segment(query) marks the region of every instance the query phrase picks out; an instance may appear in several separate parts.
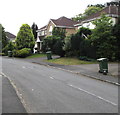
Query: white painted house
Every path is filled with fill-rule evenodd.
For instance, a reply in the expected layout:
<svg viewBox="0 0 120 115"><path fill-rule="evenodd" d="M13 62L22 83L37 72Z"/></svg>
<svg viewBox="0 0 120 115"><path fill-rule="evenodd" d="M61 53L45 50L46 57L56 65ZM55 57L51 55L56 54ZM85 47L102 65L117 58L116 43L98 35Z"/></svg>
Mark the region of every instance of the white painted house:
<svg viewBox="0 0 120 115"><path fill-rule="evenodd" d="M101 13L102 15L103 13L107 15L105 16L108 16L112 18L111 20L113 21L113 25L117 23L118 19L119 16L120 18L120 2L109 2L111 3L106 3L106 7L102 10L89 16L84 20L81 21L74 25L77 27L78 27L78 29L81 27L86 27L87 28L94 29L95 25L92 24L92 20L93 21L100 18L101 17Z"/></svg>

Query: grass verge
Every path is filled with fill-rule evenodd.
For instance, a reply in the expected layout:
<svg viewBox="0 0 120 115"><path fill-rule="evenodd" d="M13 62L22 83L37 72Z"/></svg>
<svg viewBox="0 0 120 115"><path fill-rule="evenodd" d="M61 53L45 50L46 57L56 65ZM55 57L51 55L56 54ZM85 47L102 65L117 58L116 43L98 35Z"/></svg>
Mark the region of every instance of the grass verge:
<svg viewBox="0 0 120 115"><path fill-rule="evenodd" d="M46 57L46 54L41 54L43 53L39 54L32 54L32 55L27 57L27 59L33 58Z"/></svg>
<svg viewBox="0 0 120 115"><path fill-rule="evenodd" d="M93 64L98 62L93 61L95 62L87 61L83 61L76 58L68 58L64 57L62 58L55 59L49 60L43 60L46 62L55 63L55 64L68 65L74 65L87 64Z"/></svg>

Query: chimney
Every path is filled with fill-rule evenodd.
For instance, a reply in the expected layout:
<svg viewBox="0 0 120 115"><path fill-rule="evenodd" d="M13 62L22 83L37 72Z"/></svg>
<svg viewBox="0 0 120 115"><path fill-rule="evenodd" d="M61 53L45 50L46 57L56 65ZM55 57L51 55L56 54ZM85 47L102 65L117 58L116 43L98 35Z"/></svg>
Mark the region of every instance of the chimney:
<svg viewBox="0 0 120 115"><path fill-rule="evenodd" d="M118 12L118 8L120 5L120 1L118 2L114 2L116 1L112 2L114 1L107 3L107 7L109 7L109 14L113 14L111 13L116 14L118 14L119 10Z"/></svg>

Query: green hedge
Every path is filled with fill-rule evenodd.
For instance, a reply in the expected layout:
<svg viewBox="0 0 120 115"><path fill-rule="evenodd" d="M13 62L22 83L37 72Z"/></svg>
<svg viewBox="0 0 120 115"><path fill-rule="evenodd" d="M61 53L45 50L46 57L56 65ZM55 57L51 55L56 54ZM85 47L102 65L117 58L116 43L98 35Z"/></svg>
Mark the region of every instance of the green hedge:
<svg viewBox="0 0 120 115"><path fill-rule="evenodd" d="M20 50L13 50L13 56L15 57L19 57L24 58L30 55L31 53L31 49L29 48L24 48Z"/></svg>

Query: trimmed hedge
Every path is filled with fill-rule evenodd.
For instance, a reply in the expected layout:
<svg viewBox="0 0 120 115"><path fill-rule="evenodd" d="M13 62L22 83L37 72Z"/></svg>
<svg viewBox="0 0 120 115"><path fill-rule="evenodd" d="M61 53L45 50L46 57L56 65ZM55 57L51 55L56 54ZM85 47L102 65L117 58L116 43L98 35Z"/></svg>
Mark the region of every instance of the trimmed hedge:
<svg viewBox="0 0 120 115"><path fill-rule="evenodd" d="M24 58L30 55L31 53L31 49L29 48L24 48L20 50L13 50L13 56L15 57L19 57Z"/></svg>

